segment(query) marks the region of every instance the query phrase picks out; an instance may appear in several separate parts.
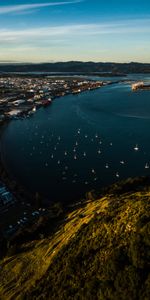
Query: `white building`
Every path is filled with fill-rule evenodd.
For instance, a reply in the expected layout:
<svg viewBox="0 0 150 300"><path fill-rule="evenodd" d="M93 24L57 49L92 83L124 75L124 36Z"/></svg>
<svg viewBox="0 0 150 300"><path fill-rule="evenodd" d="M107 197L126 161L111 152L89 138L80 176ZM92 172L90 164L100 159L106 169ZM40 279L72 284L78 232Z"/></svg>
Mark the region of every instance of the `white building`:
<svg viewBox="0 0 150 300"><path fill-rule="evenodd" d="M140 82L139 82L132 84L132 90L136 90L143 87L144 86L144 82L142 81Z"/></svg>

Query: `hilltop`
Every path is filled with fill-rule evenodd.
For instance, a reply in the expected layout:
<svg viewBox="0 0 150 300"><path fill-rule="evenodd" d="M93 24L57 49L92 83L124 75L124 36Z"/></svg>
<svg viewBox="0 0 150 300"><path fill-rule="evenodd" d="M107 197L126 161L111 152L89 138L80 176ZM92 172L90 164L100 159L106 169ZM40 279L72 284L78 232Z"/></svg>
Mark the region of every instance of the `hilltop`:
<svg viewBox="0 0 150 300"><path fill-rule="evenodd" d="M102 76L105 76L104 72L108 73L105 75L113 75L131 73L150 73L150 63L138 63L134 62L128 63L116 63L106 62L108 63L100 62L89 62L73 61L69 61L67 62L57 62L33 64L27 63L22 64L20 63L12 63L10 64L0 63L0 72L53 72L57 72L64 73L68 72L73 73L88 74L86 75L93 73L102 73Z"/></svg>
<svg viewBox="0 0 150 300"><path fill-rule="evenodd" d="M73 299L92 300L96 299L103 300L148 300L150 297L150 181L146 178L128 180L112 186L107 189L100 194L96 194L92 192L87 194L86 201L75 206L65 217L58 228L48 236L42 236L31 241L23 242L20 246L15 248L14 252L8 251L7 256L0 261L0 300L19 299L56 299L69 300Z"/></svg>

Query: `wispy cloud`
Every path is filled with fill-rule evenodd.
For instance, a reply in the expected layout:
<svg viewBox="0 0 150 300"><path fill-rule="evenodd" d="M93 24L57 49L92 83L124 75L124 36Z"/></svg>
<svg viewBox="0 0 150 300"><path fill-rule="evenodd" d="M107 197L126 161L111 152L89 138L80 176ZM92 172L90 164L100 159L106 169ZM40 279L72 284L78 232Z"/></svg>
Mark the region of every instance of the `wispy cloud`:
<svg viewBox="0 0 150 300"><path fill-rule="evenodd" d="M16 5L12 5L0 6L0 14L5 14L17 12L21 12L30 10L40 8L55 6L67 5L71 4L75 4L85 1L83 0L74 0L70 1L66 1L52 2L42 3L28 4Z"/></svg>
<svg viewBox="0 0 150 300"><path fill-rule="evenodd" d="M34 44L34 41L41 41L50 39L53 40L62 38L65 39L69 39L81 37L88 37L114 34L126 34L130 35L133 34L150 33L150 19L141 20L127 20L120 22L113 22L94 24L86 24L55 26L44 27L38 28L16 29L13 30L3 29L0 30L0 41L14 41L18 42L21 41L25 42L32 41Z"/></svg>

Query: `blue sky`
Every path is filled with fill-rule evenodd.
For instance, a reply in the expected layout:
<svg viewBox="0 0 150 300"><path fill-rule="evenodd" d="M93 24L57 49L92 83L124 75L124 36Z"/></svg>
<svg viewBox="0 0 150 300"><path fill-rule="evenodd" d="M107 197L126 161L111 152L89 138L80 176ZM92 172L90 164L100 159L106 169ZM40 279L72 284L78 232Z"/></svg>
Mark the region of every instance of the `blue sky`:
<svg viewBox="0 0 150 300"><path fill-rule="evenodd" d="M40 62L78 60L87 61L99 61L128 62L133 61L146 62L150 62L150 0L145 0L141 1L137 0L128 0L124 1L118 0L56 0L48 1L34 0L30 1L24 0L0 0L0 61Z"/></svg>

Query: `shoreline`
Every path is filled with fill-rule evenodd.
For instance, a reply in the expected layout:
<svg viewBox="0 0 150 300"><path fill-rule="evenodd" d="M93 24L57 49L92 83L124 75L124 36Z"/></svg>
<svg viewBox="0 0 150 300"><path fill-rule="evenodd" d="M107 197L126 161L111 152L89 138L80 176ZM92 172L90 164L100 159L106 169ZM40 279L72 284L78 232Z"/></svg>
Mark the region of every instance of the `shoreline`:
<svg viewBox="0 0 150 300"><path fill-rule="evenodd" d="M105 81L91 80L92 79L85 80L85 78L81 78L77 77L77 78L72 77L68 78L58 77L50 78L46 78L48 84L46 90L42 89L41 84L43 83L40 81L44 80L44 77L34 75L33 78L31 75L31 80L33 80L33 87L34 85L34 81L36 82L37 88L32 88L32 85L30 83L30 76L27 76L26 79L29 83L29 92L28 89L28 85L21 89L17 91L17 85L14 81L14 86L11 90L11 94L9 90L9 85L6 83L3 84L5 76L0 76L0 82L2 86L1 89L3 89L4 93L1 93L2 101L0 98L0 108L3 113L0 117L0 124L4 125L3 124L8 121L12 119L16 119L21 118L28 117L35 113L37 109L51 105L54 100L63 96L71 95L76 95L87 91L91 91L102 87L112 82L108 81L104 82ZM18 85L22 85L21 84L23 80L20 75L16 77L14 76L11 77L7 76L10 82L14 80L18 80ZM11 96L13 89L16 90L16 96ZM56 85L56 90L53 86L54 82ZM53 87L49 89L49 84ZM20 96L24 93L23 97ZM4 94L6 89L6 95ZM18 99L23 98L20 100Z"/></svg>
<svg viewBox="0 0 150 300"><path fill-rule="evenodd" d="M5 105L0 107L2 111L3 110L4 110L3 119L1 116L0 121L0 127L2 124L2 126L6 124L13 119L23 119L27 117L32 117L32 115L37 112L35 111L43 107L45 108L50 105L52 105L53 101L58 98L63 97L70 95L78 95L85 92L89 92L106 86L111 85L122 83L132 83L133 80L125 79L114 81L109 81L111 80L105 81L101 81L89 79L87 81L87 86L80 87L80 88L76 87L68 91L69 90L64 90L60 92L56 90L57 91L53 93L49 99L45 99L40 101L36 101L29 105L28 102L26 106L24 105L20 105L16 104L16 106L12 108L12 113L7 111ZM76 80L72 75L71 80L76 81L79 83L83 80L85 80L85 78L81 78L77 77ZM58 80L64 80L60 77L54 77L55 79L58 78ZM32 77L36 79L37 76ZM1 76L0 74L0 78L1 80ZM41 76L40 74L40 78L41 80Z"/></svg>
<svg viewBox="0 0 150 300"><path fill-rule="evenodd" d="M37 200L35 194L29 191L13 178L12 177L9 173L2 160L2 155L1 153L0 162L0 177L2 181L14 196L16 198L17 202L16 201L16 206L20 204L21 202L25 202L30 203L31 206L33 211L37 211L35 210L38 209L43 205L43 207L50 207L52 203L47 203L45 198L44 197ZM128 81L129 83L129 80L119 80L114 82L110 81L105 85L100 85L99 87L95 86L97 87L91 89L87 88L86 90L78 91L74 93L67 93L63 95L63 97L72 94L76 94L74 95L80 94L85 92L89 92L99 88L114 84L119 84L120 82L124 82ZM9 122L14 118L5 121L1 127L1 130L5 130L5 126L7 126L7 122ZM54 101L57 97L58 98L62 97L62 95L58 95L53 98ZM18 116L13 119L19 119L23 116ZM21 208L22 212L24 208L24 204ZM41 108L41 106L38 106L37 109ZM31 114L28 116L30 117L33 115ZM22 117L25 119L26 115ZM77 198L76 202L80 200L78 199ZM36 109L35 112L33 113L36 113Z"/></svg>
<svg viewBox="0 0 150 300"><path fill-rule="evenodd" d="M20 206L20 203L26 203L32 208L32 211L35 211L41 207L50 208L53 203L47 203L46 198L40 195L39 196L40 199L37 199L35 194L28 190L17 181L13 178L13 177L8 171L3 161L2 154L2 149L0 149L0 181L12 195L14 197L15 201L12 205L11 203L7 205L6 205L4 209L0 210L1 219L4 219L4 211L10 211L10 216L11 214L11 210L15 207ZM10 122L15 119L19 119L28 117L32 117L33 113L37 113L35 112L43 106L39 104L36 108L34 112L33 112L33 108L29 109L25 111L19 115L12 118L7 118L1 121L0 125L1 127L1 134L9 122ZM74 95L89 91L92 91L101 87L102 87L102 84L99 85L89 89L89 85L86 90L80 91L76 91L65 94L55 95L52 100L54 100L63 96L63 97L71 94ZM6 230L4 229L5 227L5 220L3 220L2 222L1 220L0 230L0 234L5 235ZM12 238L19 228L17 228L15 233L9 234L8 235L9 238ZM24 204L23 205L23 207L20 207L20 212L24 210ZM96 84L95 80L91 82ZM38 217L36 221L37 223L39 218ZM34 220L31 223L33 226ZM11 216L10 218L10 225L11 223ZM79 201L79 199L76 200ZM80 82L81 78L79 81ZM7 232L6 235L7 237Z"/></svg>

